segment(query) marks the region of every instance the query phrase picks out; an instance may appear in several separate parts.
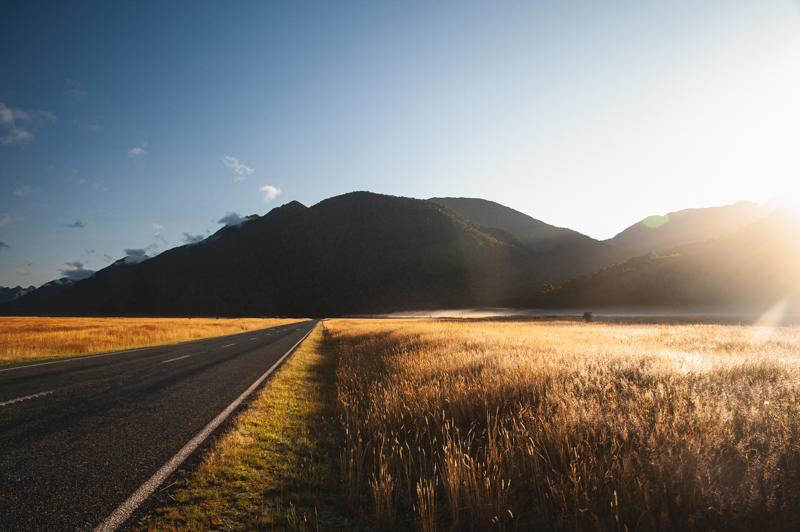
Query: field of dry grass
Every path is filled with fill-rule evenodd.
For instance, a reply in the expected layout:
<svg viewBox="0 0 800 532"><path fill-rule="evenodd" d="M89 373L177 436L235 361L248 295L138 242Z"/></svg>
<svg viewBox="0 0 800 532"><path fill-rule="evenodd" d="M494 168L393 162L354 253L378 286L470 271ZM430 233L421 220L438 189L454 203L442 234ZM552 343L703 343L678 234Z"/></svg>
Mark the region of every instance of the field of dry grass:
<svg viewBox="0 0 800 532"><path fill-rule="evenodd" d="M0 364L61 357L76 356L173 343L238 333L244 329L253 330L302 321L293 319L250 319L156 318L50 318L28 317L0 317Z"/></svg>
<svg viewBox="0 0 800 532"><path fill-rule="evenodd" d="M339 362L336 375L339 410L345 435L341 453L344 500L354 509L369 507L381 529L454 530L797 530L800 520L800 327L769 328L729 325L668 325L498 321L338 320L327 322L330 349Z"/></svg>

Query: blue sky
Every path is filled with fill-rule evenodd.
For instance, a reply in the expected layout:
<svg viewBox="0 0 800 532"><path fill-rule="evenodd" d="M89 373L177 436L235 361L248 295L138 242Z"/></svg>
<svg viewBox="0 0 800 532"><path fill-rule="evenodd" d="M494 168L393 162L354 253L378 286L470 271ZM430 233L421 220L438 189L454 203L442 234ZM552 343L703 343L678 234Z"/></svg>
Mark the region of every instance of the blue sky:
<svg viewBox="0 0 800 532"><path fill-rule="evenodd" d="M645 216L681 209L797 196L800 167L800 5L797 1L551 2L40 2L0 1L0 286L30 285L101 268L137 249L154 254L216 231L226 215L261 213L294 199L309 205L355 189L420 198L439 196L480 197L502 203L544 221L604 240Z"/></svg>

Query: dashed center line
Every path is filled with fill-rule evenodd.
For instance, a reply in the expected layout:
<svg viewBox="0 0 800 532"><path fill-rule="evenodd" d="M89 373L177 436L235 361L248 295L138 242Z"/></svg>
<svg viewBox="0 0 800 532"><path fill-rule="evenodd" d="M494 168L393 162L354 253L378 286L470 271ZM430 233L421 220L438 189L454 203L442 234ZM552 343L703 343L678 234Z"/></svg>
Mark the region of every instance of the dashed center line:
<svg viewBox="0 0 800 532"><path fill-rule="evenodd" d="M185 355L183 356L171 359L166 360L161 362L162 364L186 358L191 356L193 355Z"/></svg>
<svg viewBox="0 0 800 532"><path fill-rule="evenodd" d="M4 402L0 403L0 406L4 406L12 404L21 401L34 398L53 393L53 391L46 391L22 397L14 399Z"/></svg>
<svg viewBox="0 0 800 532"><path fill-rule="evenodd" d="M229 347L237 344L233 343L231 344L229 344L222 346L224 348Z"/></svg>
<svg viewBox="0 0 800 532"><path fill-rule="evenodd" d="M257 340L257 338L252 338L249 340L254 341L252 340Z"/></svg>

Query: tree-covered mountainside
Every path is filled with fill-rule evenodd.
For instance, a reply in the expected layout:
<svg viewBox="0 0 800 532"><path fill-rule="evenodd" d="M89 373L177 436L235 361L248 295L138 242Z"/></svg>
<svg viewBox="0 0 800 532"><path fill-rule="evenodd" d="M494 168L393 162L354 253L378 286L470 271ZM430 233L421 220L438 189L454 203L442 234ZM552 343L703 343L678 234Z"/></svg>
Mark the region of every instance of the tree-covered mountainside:
<svg viewBox="0 0 800 532"><path fill-rule="evenodd" d="M782 302L795 307L800 299L800 212L796 209L782 209L765 218L741 228L729 236L705 242L677 247L660 254L652 252L604 268L573 280L557 288L545 287L530 301L529 305L554 308L645 307L685 308L724 308L760 312Z"/></svg>
<svg viewBox="0 0 800 532"><path fill-rule="evenodd" d="M491 201L475 198L431 198L432 201L442 204L468 220L483 226L502 229L512 234L548 260L558 264L561 274L569 278L590 272L601 267L630 257L632 253L599 241L573 230L553 226L510 208Z"/></svg>
<svg viewBox="0 0 800 532"><path fill-rule="evenodd" d="M200 243L175 248L138 264L119 261L52 298L33 306L29 312L46 315L149 315L224 316L253 315L319 316L482 305L520 305L543 283L562 276L557 266L505 231L478 226L435 202L357 192L328 199L308 209L295 201L237 226L226 227Z"/></svg>

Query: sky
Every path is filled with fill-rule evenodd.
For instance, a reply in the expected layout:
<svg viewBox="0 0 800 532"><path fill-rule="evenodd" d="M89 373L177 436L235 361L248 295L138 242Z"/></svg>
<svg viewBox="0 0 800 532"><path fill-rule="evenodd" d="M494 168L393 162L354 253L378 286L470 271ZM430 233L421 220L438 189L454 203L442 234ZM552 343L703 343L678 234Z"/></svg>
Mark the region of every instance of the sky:
<svg viewBox="0 0 800 532"><path fill-rule="evenodd" d="M126 256L153 255L204 237L244 215L261 214L295 199L309 207L327 198L358 190L425 199L440 196L485 198L513 208L545 222L605 240L647 216L684 209L800 196L800 2L796 0L628 2L417 1L167 2L146 1L48 2L0 0L0 286L38 285L65 275L77 279Z"/></svg>

